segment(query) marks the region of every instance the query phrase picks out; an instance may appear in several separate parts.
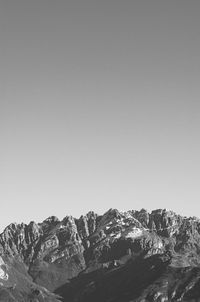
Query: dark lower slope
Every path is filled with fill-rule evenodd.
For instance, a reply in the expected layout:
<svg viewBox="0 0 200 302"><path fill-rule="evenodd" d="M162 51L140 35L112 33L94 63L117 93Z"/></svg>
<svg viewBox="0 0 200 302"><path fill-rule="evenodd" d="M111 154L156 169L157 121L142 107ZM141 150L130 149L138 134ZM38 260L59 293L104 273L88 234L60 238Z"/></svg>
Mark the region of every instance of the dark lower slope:
<svg viewBox="0 0 200 302"><path fill-rule="evenodd" d="M59 286L78 274L81 270L85 268L84 265L84 259L82 254L76 254L67 259L65 258L64 257L58 260L53 263L49 263L43 260L36 260L33 265L30 266L29 273L31 276L34 282L46 288L51 291L52 291Z"/></svg>
<svg viewBox="0 0 200 302"><path fill-rule="evenodd" d="M135 302L142 302L147 301L152 302L156 301L156 302L160 301L164 302L167 301L176 302L180 301L185 302L196 302L200 301L200 268L194 267L180 268L176 268L169 265L166 270L156 281L151 284L143 291L142 291L137 299L133 300Z"/></svg>
<svg viewBox="0 0 200 302"><path fill-rule="evenodd" d="M41 288L35 285L29 285L31 286L27 286L26 290L23 290L23 291L18 288L8 287L9 288L0 286L0 301L5 302L57 302L61 300L55 297L57 296L44 290L46 289L42 288Z"/></svg>
<svg viewBox="0 0 200 302"><path fill-rule="evenodd" d="M146 302L185 301L192 302L200 301L200 268L195 267L179 268L171 267L171 257L168 252L161 255L154 255L147 258L138 257L137 259L131 260L121 267L109 269L103 269L95 271L91 273L84 273L73 279L67 284L56 290L56 293L60 294L63 298L62 301L67 302Z"/></svg>
<svg viewBox="0 0 200 302"><path fill-rule="evenodd" d="M38 285L33 282L32 279L28 273L25 264L21 260L14 257L0 257L1 262L0 273L1 277L0 288L0 301L5 302L29 302L27 301L36 302L56 302L60 301L59 297L45 289L45 288Z"/></svg>
<svg viewBox="0 0 200 302"><path fill-rule="evenodd" d="M171 260L170 254L164 254L162 255L154 255L145 259L146 258L138 257L137 259L128 261L127 264L120 267L109 269L104 269L90 273L81 275L73 280L68 284L59 288L56 292L62 296L64 302L104 302L108 301L119 302L127 302L137 298L149 285L153 283L164 274Z"/></svg>

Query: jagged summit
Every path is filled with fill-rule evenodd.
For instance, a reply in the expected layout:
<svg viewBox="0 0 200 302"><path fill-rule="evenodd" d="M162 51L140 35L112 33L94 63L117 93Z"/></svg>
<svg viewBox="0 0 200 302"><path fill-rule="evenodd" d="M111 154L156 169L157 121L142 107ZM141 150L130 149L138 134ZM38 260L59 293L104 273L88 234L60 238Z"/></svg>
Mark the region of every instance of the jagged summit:
<svg viewBox="0 0 200 302"><path fill-rule="evenodd" d="M22 224L11 223L0 235L0 301L58 301L59 297L50 293L55 290L65 298L65 290L69 296L67 284L73 279L84 283L80 276L84 275L87 280L92 280L97 272L102 274L102 284L104 284L104 273L111 271L117 268L122 269L123 273L134 279L130 267L136 269L134 265L140 265L146 267L149 285L156 280L150 269L152 261L159 264L156 268L158 276L162 276L159 270L160 265L167 276L172 274L174 279L174 288L178 288L174 275L176 271L184 275L184 270L189 268L198 270L200 263L200 220L195 217L184 217L166 209L159 209L149 212L144 209L139 210L119 211L115 209L110 209L101 216L91 211L77 219L71 216L66 216L60 220L52 215L39 224L32 221L28 224ZM81 295L77 298L77 288L75 284L75 291L71 299L66 301L90 301L91 297L88 291L87 300ZM147 287L137 296L145 295L144 290L149 294ZM163 288L163 298L170 294ZM9 300L12 294L13 286L15 300ZM113 278L120 278L117 273L113 273ZM115 302L110 296L100 302L110 299ZM184 295L188 295L188 291L184 290ZM1 300L1 294L7 297ZM130 295L134 296L130 287ZM162 301L154 299L149 301ZM137 278L142 278L139 274ZM124 284L121 289L123 292ZM23 284L23 290L20 285Z"/></svg>

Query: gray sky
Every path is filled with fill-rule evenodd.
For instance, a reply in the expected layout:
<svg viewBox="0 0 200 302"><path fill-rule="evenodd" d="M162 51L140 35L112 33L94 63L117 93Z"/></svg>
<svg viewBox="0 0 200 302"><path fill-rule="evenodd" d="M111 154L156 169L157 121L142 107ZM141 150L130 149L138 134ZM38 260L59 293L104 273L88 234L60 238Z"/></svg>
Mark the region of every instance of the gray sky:
<svg viewBox="0 0 200 302"><path fill-rule="evenodd" d="M1 139L0 160L0 194L1 210L0 229L13 221L19 222L33 220L39 221L53 214L60 218L68 214L78 216L92 210L101 213L111 207L123 210L145 208L150 210L156 208L168 208L185 215L200 216L200 140L199 136L200 122L200 0L195 0L145 0L130 1L106 0L74 0L70 1L62 0L7 0L0 3L0 37L1 41L0 56L0 135Z"/></svg>

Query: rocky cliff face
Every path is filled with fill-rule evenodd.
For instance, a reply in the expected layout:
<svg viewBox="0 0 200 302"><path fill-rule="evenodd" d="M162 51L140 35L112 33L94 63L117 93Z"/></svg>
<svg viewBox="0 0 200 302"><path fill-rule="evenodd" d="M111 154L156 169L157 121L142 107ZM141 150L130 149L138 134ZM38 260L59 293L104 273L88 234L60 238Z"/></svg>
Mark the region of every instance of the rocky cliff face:
<svg viewBox="0 0 200 302"><path fill-rule="evenodd" d="M10 224L0 236L0 301L61 301L60 297L52 294L53 291L62 296L63 301L99 301L103 302L110 301L192 301L197 296L200 302L200 294L198 290L198 284L200 284L200 220L194 217L186 218L169 211L160 209L148 213L146 210L121 212L115 209L110 209L103 215L97 215L92 211L76 220L71 216L67 216L61 221L54 216L48 218L39 224L32 222L28 224Z"/></svg>

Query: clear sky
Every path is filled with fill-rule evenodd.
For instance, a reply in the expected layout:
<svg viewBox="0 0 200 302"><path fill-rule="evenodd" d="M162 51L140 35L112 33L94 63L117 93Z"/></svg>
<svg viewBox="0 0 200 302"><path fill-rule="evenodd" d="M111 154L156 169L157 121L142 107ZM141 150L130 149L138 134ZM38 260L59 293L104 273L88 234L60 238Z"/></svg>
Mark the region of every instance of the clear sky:
<svg viewBox="0 0 200 302"><path fill-rule="evenodd" d="M26 222L33 220L40 221L51 215L55 215L61 218L68 214L79 216L91 210L101 213L111 207L123 210L145 208L151 210L157 208L168 208L184 215L200 216L200 17L200 0L194 0L98 0L5 0L0 5L0 199L1 210L0 223L0 230L11 222Z"/></svg>

